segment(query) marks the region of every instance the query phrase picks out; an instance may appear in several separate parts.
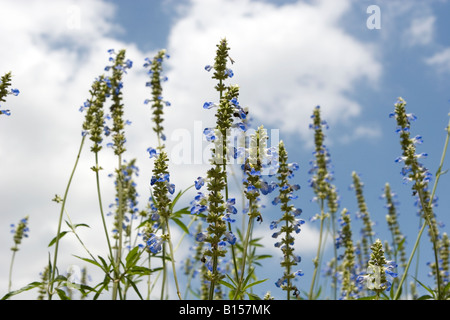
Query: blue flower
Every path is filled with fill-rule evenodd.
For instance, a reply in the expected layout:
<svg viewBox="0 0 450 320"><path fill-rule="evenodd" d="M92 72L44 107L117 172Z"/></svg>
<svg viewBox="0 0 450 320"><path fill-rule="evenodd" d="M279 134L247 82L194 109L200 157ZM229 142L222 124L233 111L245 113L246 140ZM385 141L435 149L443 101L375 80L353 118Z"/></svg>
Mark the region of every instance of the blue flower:
<svg viewBox="0 0 450 320"><path fill-rule="evenodd" d="M145 68L149 67L152 63L151 59L147 57L143 60L146 61L143 66Z"/></svg>
<svg viewBox="0 0 450 320"><path fill-rule="evenodd" d="M214 67L210 65L206 65L205 68L205 70L209 72L210 71L212 71L210 70Z"/></svg>
<svg viewBox="0 0 450 320"><path fill-rule="evenodd" d="M249 185L246 190L246 192L250 194L254 194L254 193L258 192L258 190L255 186L251 185Z"/></svg>
<svg viewBox="0 0 450 320"><path fill-rule="evenodd" d="M270 229L272 230L276 228L277 228L278 224L278 221L272 221L270 225Z"/></svg>
<svg viewBox="0 0 450 320"><path fill-rule="evenodd" d="M297 276L302 276L305 274L301 271L303 270L299 270L295 272L294 275Z"/></svg>
<svg viewBox="0 0 450 320"><path fill-rule="evenodd" d="M198 214L203 212L207 210L207 205L206 207L207 202L207 198L206 197L203 193L199 192L198 193L194 199L195 200L191 201L191 206L192 206L190 210L191 214Z"/></svg>
<svg viewBox="0 0 450 320"><path fill-rule="evenodd" d="M0 110L0 114L5 114L6 116L10 116L11 114L10 110L9 109L7 110Z"/></svg>
<svg viewBox="0 0 450 320"><path fill-rule="evenodd" d="M159 253L162 249L162 244L164 243L164 239L152 233L146 243L148 248L151 252L155 254Z"/></svg>
<svg viewBox="0 0 450 320"><path fill-rule="evenodd" d="M306 222L302 219L296 219L295 222L294 226L294 230L297 234L300 233L301 229L300 226L304 224Z"/></svg>
<svg viewBox="0 0 450 320"><path fill-rule="evenodd" d="M273 201L272 202L273 205L276 205L280 203L280 197L275 197Z"/></svg>
<svg viewBox="0 0 450 320"><path fill-rule="evenodd" d="M226 68L225 73L229 78L232 78L234 75L233 71L231 69L227 69Z"/></svg>
<svg viewBox="0 0 450 320"><path fill-rule="evenodd" d="M157 178L158 183L159 182L163 182L165 181L169 182L170 180L170 176L167 172L166 174L159 174L159 178Z"/></svg>
<svg viewBox="0 0 450 320"><path fill-rule="evenodd" d="M198 177L196 181L195 179L194 185L195 183L195 188L198 190L204 185L205 181L202 177Z"/></svg>
<svg viewBox="0 0 450 320"><path fill-rule="evenodd" d="M234 245L236 242L236 237L231 231L227 231L225 234L225 236L229 244Z"/></svg>
<svg viewBox="0 0 450 320"><path fill-rule="evenodd" d="M197 234L195 239L197 240L195 241L202 242L207 238L207 235L205 233L201 232Z"/></svg>
<svg viewBox="0 0 450 320"><path fill-rule="evenodd" d="M206 140L210 142L215 141L216 137L215 135L214 128L205 128L203 132L204 136L205 134Z"/></svg>
<svg viewBox="0 0 450 320"><path fill-rule="evenodd" d="M256 176L260 177L261 176L261 172L259 170L257 171L252 167L250 172L248 173L252 176Z"/></svg>
<svg viewBox="0 0 450 320"><path fill-rule="evenodd" d="M151 147L150 146L147 150L148 154L149 152L150 158L152 158L154 157L158 154L156 149Z"/></svg>
<svg viewBox="0 0 450 320"><path fill-rule="evenodd" d="M90 105L89 101L86 101L82 104L84 105L80 107L79 110L81 112L82 112L88 108L90 107Z"/></svg>
<svg viewBox="0 0 450 320"><path fill-rule="evenodd" d="M133 64L133 62L129 59L128 58L125 62L125 64L126 68L131 69Z"/></svg>
<svg viewBox="0 0 450 320"><path fill-rule="evenodd" d="M279 232L276 232L272 234L272 238L277 238L281 233L281 231L277 231Z"/></svg>
<svg viewBox="0 0 450 320"><path fill-rule="evenodd" d="M212 102L205 102L203 106L203 109L210 109L214 107L217 107L218 105Z"/></svg>
<svg viewBox="0 0 450 320"><path fill-rule="evenodd" d="M11 89L11 94L15 95L13 96L18 96L20 92L18 89Z"/></svg>
<svg viewBox="0 0 450 320"><path fill-rule="evenodd" d="M171 184L168 183L168 191L170 194L174 194L175 190L175 185L173 183Z"/></svg>
<svg viewBox="0 0 450 320"><path fill-rule="evenodd" d="M228 199L226 203L227 212L234 214L238 213L237 212L237 209L233 206L235 206L235 199L233 198L229 199Z"/></svg>

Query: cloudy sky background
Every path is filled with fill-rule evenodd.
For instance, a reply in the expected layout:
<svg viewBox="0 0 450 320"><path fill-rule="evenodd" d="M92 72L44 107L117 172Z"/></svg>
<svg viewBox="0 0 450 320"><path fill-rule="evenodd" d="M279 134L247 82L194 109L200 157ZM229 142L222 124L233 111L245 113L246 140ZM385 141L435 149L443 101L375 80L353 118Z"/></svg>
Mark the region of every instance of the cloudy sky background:
<svg viewBox="0 0 450 320"><path fill-rule="evenodd" d="M108 62L107 49L125 49L134 66L124 78L125 117L133 123L126 128L127 142L126 159L137 158L140 174L138 182L143 207L149 194L148 185L153 164L145 150L156 145L149 107L142 103L151 93L145 86L147 76L142 65L146 57L152 58L158 50L165 48L171 57L164 66L169 81L164 84L164 97L173 104L165 113L165 127L169 154L172 158L171 177L178 190L186 188L209 167L206 162L198 163L194 145L203 129L214 124L213 112L202 109L203 102L217 99L211 75L203 67L213 62L217 42L227 37L235 75L229 82L240 85L240 104L249 108L255 124L276 130L287 145L290 160L298 162L301 167L295 178L302 187L296 205L303 209L303 218L308 221L318 210L307 182L312 149L312 133L308 128L313 107L321 105L323 118L331 125L326 137L335 169L336 184L342 198L341 208L347 207L355 221L354 234L358 229L356 200L349 188L352 170L360 173L365 186L366 201L380 239L390 239L385 220L386 211L379 197L387 181L399 196L400 226L407 237L409 252L415 240L418 226L409 185L403 185L399 165L393 161L401 152L394 121L388 117L399 95L406 100L408 110L419 116L412 128L413 134L421 134L425 141L418 151L430 154L424 163L434 174L440 161L448 122L450 71L449 4L447 0L424 1L252 1L248 0L134 1L16 1L0 0L0 74L13 71L13 86L21 91L18 97L10 96L1 109L11 109L12 116L0 116L0 199L1 239L0 292L6 293L12 242L9 226L29 214L30 237L24 240L15 262L13 277L13 290L38 278L53 250L46 247L56 232L59 206L50 200L63 193L80 144L83 118L78 109L87 98L90 85ZM87 223L92 227L79 233L95 254L104 254L106 247L103 239L98 237L100 224L92 166L94 159L86 145L71 188L67 208L73 223ZM299 266L306 274L297 284L304 290L309 289L318 225L307 222L297 240L298 252L303 259ZM265 250L274 255L274 259L264 261L264 266L275 270L280 258L268 227L278 212L268 204L265 221L256 230L257 235L264 236ZM102 181L105 203L111 202L113 193L112 181L105 176L114 170L116 163L111 151L105 149L100 158L104 176ZM67 237L61 244L61 271L72 265L83 265L71 254L86 255L74 239ZM444 175L439 184L438 222L448 223L450 181ZM425 234L422 241L420 279L428 282L426 262L431 260L429 240ZM270 277L266 284L255 290L262 295L269 289L276 297L281 292L272 284L280 277L264 268L260 273L260 278ZM369 5L380 7L381 29L370 29L367 25ZM191 143L191 160L187 161L178 154L181 143ZM188 252L189 243L185 241L176 258L181 261ZM194 193L188 193L183 202L188 203ZM33 298L34 292L23 296Z"/></svg>

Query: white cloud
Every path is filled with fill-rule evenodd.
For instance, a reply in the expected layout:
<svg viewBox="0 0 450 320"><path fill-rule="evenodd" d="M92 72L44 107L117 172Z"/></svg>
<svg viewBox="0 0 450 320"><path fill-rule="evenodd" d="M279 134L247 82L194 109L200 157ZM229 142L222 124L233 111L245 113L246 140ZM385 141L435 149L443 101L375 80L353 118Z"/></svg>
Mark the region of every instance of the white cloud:
<svg viewBox="0 0 450 320"><path fill-rule="evenodd" d="M416 18L412 20L409 29L407 29L405 33L405 37L410 45L425 45L429 44L433 41L434 33L434 29L436 18L431 15L429 16L424 16Z"/></svg>
<svg viewBox="0 0 450 320"><path fill-rule="evenodd" d="M348 134L344 134L339 138L339 142L341 143L348 144L358 140L370 141L376 138L377 138L381 137L382 133L381 128L378 126L374 124L370 125L363 125L355 127L352 132Z"/></svg>
<svg viewBox="0 0 450 320"><path fill-rule="evenodd" d="M215 47L211 44L217 44L221 38L226 37L231 48L230 54L236 62L233 66L236 77L230 80L240 85L241 105L249 106L251 114L257 117L263 124L278 128L285 132L300 134L305 139L308 135L308 124L310 115L316 105L322 105L324 116L331 124L344 123L359 115L363 107L349 96L355 83L363 81L373 84L379 79L381 72L381 64L375 59L375 52L371 46L360 42L343 31L339 26L339 21L349 7L350 1L320 1L312 5L301 2L280 6L254 1L216 1L194 0L189 8L173 27L170 35L168 48L174 57L170 62L173 72L168 88L177 108L200 108L204 101L215 98L213 88L215 84L201 67L214 61ZM190 116L181 118L177 125L188 125L199 116L194 110Z"/></svg>
<svg viewBox="0 0 450 320"><path fill-rule="evenodd" d="M450 72L450 48L447 48L442 50L434 55L430 57L425 60L427 64L433 67L440 72Z"/></svg>

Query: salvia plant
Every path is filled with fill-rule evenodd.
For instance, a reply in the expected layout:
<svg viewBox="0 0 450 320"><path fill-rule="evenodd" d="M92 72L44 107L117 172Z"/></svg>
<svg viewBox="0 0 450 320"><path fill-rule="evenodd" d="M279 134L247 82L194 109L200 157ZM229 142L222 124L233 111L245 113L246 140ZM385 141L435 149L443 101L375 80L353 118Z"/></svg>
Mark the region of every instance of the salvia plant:
<svg viewBox="0 0 450 320"><path fill-rule="evenodd" d="M313 132L314 150L308 173L311 178L304 184L311 188L317 212L302 212L297 203L305 200L300 194L300 185L293 180L301 166L288 157L288 145L281 141L272 141L264 124L255 126L251 120L251 107L241 105L239 97L243 88L233 82L233 64L227 39L223 39L217 44L215 59L203 68L214 82L215 101L206 101L199 109L215 115L215 125L203 129L203 136L210 146L210 160L206 172L200 174L190 171L192 184L183 189L175 185L171 170L171 160L166 145L165 108L175 108L164 95L164 85L168 79L164 73L164 62L171 57L162 49L152 58L146 58L141 64L149 79L142 86L149 96L143 102L153 126L149 130L155 137L156 144L148 147L145 162L128 156L126 126L132 124L125 117L127 106L122 96L127 74L136 68L125 50L108 49L106 66L91 83L88 96L79 109L84 118L82 125L78 150L64 191L52 198L60 210L54 236L49 242L48 260L37 280L21 288L13 290L12 272L15 258L23 239L30 236L28 216L11 226L13 237L12 257L6 300L34 288L38 300L106 299L172 299L171 290L175 287L176 299L273 300L273 292L289 300L341 299L346 300L369 299L446 299L450 297L449 283L450 241L447 233L440 230L436 215L438 181L445 172L444 161L450 136L450 126L446 128L447 135L439 167L434 176L420 161L428 155L416 150L423 141L421 135L412 135L412 124L416 116L406 112L406 102L400 97L389 116L397 121L393 127L400 140L399 155L393 163L401 165L401 180L410 185L413 198L408 200L416 205L420 229L411 252L407 251L406 240L398 216L400 202L387 181L381 195L386 211L385 226L391 236L381 240L376 229L383 226L373 222L365 198L363 176L353 171L351 175L354 198L346 208L336 185L330 150L326 143L326 131L329 127L320 106L312 108L310 128ZM71 186L77 172L83 148L90 143L92 180L96 187L99 238L106 250L101 254L93 254L85 244L79 230L90 226L83 223L74 224L71 217L77 215L67 207ZM434 260L427 263L433 285L428 285L412 271L413 263L424 230L427 230ZM318 224L317 251L312 262L311 283L305 283L305 267L309 262L302 261L302 230L305 224ZM68 234L73 235L85 254L76 256L84 267L63 273L61 263L61 244ZM276 279L261 278L258 272L272 255L268 253L255 231L262 229L279 254L279 264L270 265ZM0 79L0 115L11 116L11 112L3 105L9 95L18 96L19 90L11 88L12 75L9 71ZM138 192L137 179L140 173L138 164L152 167L144 202ZM109 152L117 161L113 172L103 173L102 163ZM108 175L114 191L105 201L102 175ZM184 260L178 260L177 251L185 241L189 241L189 252ZM259 288L263 283L273 288L261 294ZM331 259L325 261L329 247L329 238L332 244ZM423 288L427 293L419 297L416 288ZM101 275L98 279L91 278L92 270ZM354 214L349 211L351 205L358 207ZM355 220L363 226L357 231Z"/></svg>
<svg viewBox="0 0 450 320"><path fill-rule="evenodd" d="M15 89L11 88L10 90L12 77L11 71L6 73L0 79L0 108L1 108L1 104L2 102L6 102L6 97L9 95L18 96L20 92L18 89ZM4 115L9 116L11 115L11 111L9 109L0 109L0 115Z"/></svg>

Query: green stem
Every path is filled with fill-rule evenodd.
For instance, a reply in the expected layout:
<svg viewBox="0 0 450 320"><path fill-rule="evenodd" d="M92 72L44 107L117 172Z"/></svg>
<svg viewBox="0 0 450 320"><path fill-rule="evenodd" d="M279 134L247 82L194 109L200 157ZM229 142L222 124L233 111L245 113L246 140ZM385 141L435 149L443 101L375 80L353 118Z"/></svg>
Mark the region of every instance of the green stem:
<svg viewBox="0 0 450 320"><path fill-rule="evenodd" d="M214 278L216 276L217 270L218 259L216 251L217 250L217 246L216 248L213 248L213 258L212 256L213 261L213 265L212 274ZM211 281L209 292L209 300L213 300L214 296L215 280L215 278Z"/></svg>
<svg viewBox="0 0 450 320"><path fill-rule="evenodd" d="M166 285L167 275L166 256L166 252L167 248L166 247L166 243L163 243L162 252L162 266L163 268L162 273L163 271L161 290L161 294L160 299L163 300L165 299L164 296L165 289ZM163 229L162 233L164 234L165 232L165 228L163 225Z"/></svg>
<svg viewBox="0 0 450 320"><path fill-rule="evenodd" d="M433 246L435 262L436 275L437 279L438 293L438 300L440 300L441 288L440 274L439 267L439 261L437 243L438 241L437 234L434 233L434 231L431 220L430 219L430 212L428 212L429 207L428 206L426 210L424 206L425 204L425 200L422 193L422 190L419 190L418 194L419 194L420 201L422 205L422 208L424 208L424 214L426 223L423 224L429 224L429 228L431 235ZM429 203L428 205L432 204L431 203L431 198Z"/></svg>
<svg viewBox="0 0 450 320"><path fill-rule="evenodd" d="M104 232L105 234L111 259L113 262L113 256L112 247L110 241L109 234L107 228L103 207L101 193L100 188L99 173L98 168L99 170L98 161L98 152L96 152L95 155L95 161L97 170L95 171L96 175L96 179L97 191L99 205Z"/></svg>
<svg viewBox="0 0 450 320"><path fill-rule="evenodd" d="M424 223L421 228L416 239L416 241L408 261L403 275L400 282L395 295L394 298L394 300L398 300L400 296L401 290L401 288L406 278L408 271L410 265L414 256L415 252L419 245L420 239L424 230L425 230L426 224L427 223Z"/></svg>
<svg viewBox="0 0 450 320"><path fill-rule="evenodd" d="M322 248L322 244L323 230L325 216L324 213L324 201L325 200L321 199L321 206L320 227L319 240L318 247L316 257L314 261L314 266L315 266L313 274L312 279L309 295L309 299L311 300L313 299L313 295L315 283L319 266L319 261Z"/></svg>
<svg viewBox="0 0 450 320"><path fill-rule="evenodd" d="M287 263L286 268L286 273L288 277L287 278L287 300L290 300L291 282L290 276L291 272L291 264L289 263ZM286 230L289 230L289 222L287 218L286 221ZM286 237L287 239L287 234Z"/></svg>
<svg viewBox="0 0 450 320"><path fill-rule="evenodd" d="M59 245L59 241L61 230L62 220L69 189L75 172L77 167L83 146L85 141L86 135L83 135L80 145L79 149L73 169L69 178L63 198L58 224L57 231L53 261L53 265L50 269L51 273L49 281L49 288L48 292L49 300L53 299L52 298L53 292L53 286L55 277L56 267L58 255Z"/></svg>
<svg viewBox="0 0 450 320"><path fill-rule="evenodd" d="M338 265L337 261L338 261L337 249L336 245L333 245L334 251L334 270L332 278L333 278L333 283L334 289L333 287L334 300L338 299L337 298L337 277ZM336 231L335 217L334 213L331 214L332 224L332 232L333 236L332 239L336 239L337 232Z"/></svg>
<svg viewBox="0 0 450 320"><path fill-rule="evenodd" d="M166 223L167 227L169 247L172 265L174 279L176 287L177 293L179 300L183 300L182 299L177 278L175 262L174 250L173 249L170 230L169 223L168 219L166 219Z"/></svg>
<svg viewBox="0 0 450 320"><path fill-rule="evenodd" d="M119 285L119 279L120 267L122 248L122 238L123 228L122 224L123 218L123 207L122 209L123 203L122 194L123 192L122 187L122 175L121 170L122 158L120 153L118 156L118 179L117 183L118 187L118 219L119 223L118 228L119 228L118 233L118 247L116 248L115 273L113 285L112 299L117 301L117 295L120 290Z"/></svg>
<svg viewBox="0 0 450 320"><path fill-rule="evenodd" d="M249 241L254 218L250 216L248 221L248 225L243 245L243 249L242 262L240 278L239 279L238 284L234 297L235 300L240 294L240 293L243 281L244 280L245 268L247 257L247 250L249 245ZM252 205L252 201L250 200L249 207L251 211Z"/></svg>
<svg viewBox="0 0 450 320"><path fill-rule="evenodd" d="M17 250L13 250L13 252L10 265L9 278L8 292L12 291L11 290L12 284L12 273L14 261L16 252L17 252Z"/></svg>
<svg viewBox="0 0 450 320"><path fill-rule="evenodd" d="M238 277L238 272L236 256L235 251L235 247L232 243L231 248L232 257L236 278L237 279ZM225 201L227 201L229 196L228 183L227 175L225 174ZM224 147L223 159L224 159L223 169L225 173L227 172L227 163L225 159L226 159L226 152ZM232 231L231 222L228 222L228 229L231 233ZM224 140L224 144L226 145L226 137Z"/></svg>

